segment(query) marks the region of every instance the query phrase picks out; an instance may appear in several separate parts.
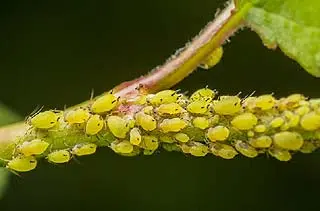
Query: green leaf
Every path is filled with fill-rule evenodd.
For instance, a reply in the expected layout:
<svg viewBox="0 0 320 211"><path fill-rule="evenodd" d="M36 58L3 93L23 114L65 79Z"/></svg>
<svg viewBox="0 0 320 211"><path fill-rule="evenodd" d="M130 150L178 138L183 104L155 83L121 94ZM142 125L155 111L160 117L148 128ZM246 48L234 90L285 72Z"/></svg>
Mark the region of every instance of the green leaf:
<svg viewBox="0 0 320 211"><path fill-rule="evenodd" d="M320 78L320 0L239 0L235 2L238 9L247 4L251 4L252 6L245 17L246 24L256 32L257 32L266 46L270 48L274 48L278 46L286 55L295 60L307 71L311 74Z"/></svg>

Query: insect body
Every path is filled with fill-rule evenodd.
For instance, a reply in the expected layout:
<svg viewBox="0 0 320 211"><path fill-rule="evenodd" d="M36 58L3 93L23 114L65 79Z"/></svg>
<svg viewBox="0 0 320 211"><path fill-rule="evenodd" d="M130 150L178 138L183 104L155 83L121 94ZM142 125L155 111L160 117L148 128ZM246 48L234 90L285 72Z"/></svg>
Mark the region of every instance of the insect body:
<svg viewBox="0 0 320 211"><path fill-rule="evenodd" d="M280 161L287 161L291 160L292 157L289 151L278 149L270 149L268 152L269 154Z"/></svg>
<svg viewBox="0 0 320 211"><path fill-rule="evenodd" d="M209 69L216 65L221 59L223 54L223 48L221 47L216 48L214 51L213 50L210 54L199 66L204 69Z"/></svg>
<svg viewBox="0 0 320 211"><path fill-rule="evenodd" d="M195 127L203 130L204 129L208 128L210 123L208 119L205 117L195 117L192 122Z"/></svg>
<svg viewBox="0 0 320 211"><path fill-rule="evenodd" d="M229 136L230 132L228 128L224 126L217 126L213 128L209 128L206 134L206 135L209 139L209 140L213 142L218 141L222 141L226 140Z"/></svg>
<svg viewBox="0 0 320 211"><path fill-rule="evenodd" d="M138 145L140 144L142 139L141 137L140 130L137 128L132 128L130 132L130 143L133 145Z"/></svg>
<svg viewBox="0 0 320 211"><path fill-rule="evenodd" d="M166 104L162 104L158 107L157 112L161 115L174 115L182 113L184 110L179 104L175 103L170 103Z"/></svg>
<svg viewBox="0 0 320 211"><path fill-rule="evenodd" d="M192 155L197 157L201 157L205 156L208 152L208 148L207 146L203 144L198 142L194 142L193 144L194 145L190 147L189 152Z"/></svg>
<svg viewBox="0 0 320 211"><path fill-rule="evenodd" d="M316 130L320 128L320 114L318 114L315 112L311 112L309 113L304 115L301 119L300 123L301 127L305 129L306 130L311 131Z"/></svg>
<svg viewBox="0 0 320 211"><path fill-rule="evenodd" d="M237 140L235 144L235 146L236 150L242 154L243 155L247 157L252 158L256 157L258 154L257 150L251 146L244 142L239 140Z"/></svg>
<svg viewBox="0 0 320 211"><path fill-rule="evenodd" d="M118 138L125 138L127 133L129 132L130 128L127 121L122 118L118 116L110 116L107 120L107 124L109 128L113 135L117 137Z"/></svg>
<svg viewBox="0 0 320 211"><path fill-rule="evenodd" d="M220 98L218 101L214 101L213 106L214 111L218 114L223 115L233 115L241 110L241 101L239 97L237 96L220 96Z"/></svg>
<svg viewBox="0 0 320 211"><path fill-rule="evenodd" d="M45 111L38 114L33 117L32 117L30 121L32 126L39 129L49 129L55 126L58 122L59 117L58 114L52 111Z"/></svg>
<svg viewBox="0 0 320 211"><path fill-rule="evenodd" d="M255 101L255 106L260 109L263 110L267 110L272 109L275 104L275 98L271 95L262 95L258 97L257 97Z"/></svg>
<svg viewBox="0 0 320 211"><path fill-rule="evenodd" d="M216 93L215 91L208 88L202 88L204 89L200 89L195 92L190 96L190 100L192 101L205 100L211 102L214 97L215 97Z"/></svg>
<svg viewBox="0 0 320 211"><path fill-rule="evenodd" d="M197 114L202 114L206 113L210 105L211 104L204 100L197 100L192 102L187 106L187 110L192 113Z"/></svg>
<svg viewBox="0 0 320 211"><path fill-rule="evenodd" d="M36 168L37 164L37 160L32 156L25 156L27 157L21 156L17 156L19 157L14 158L8 162L6 167L9 169L20 172L25 172L30 171Z"/></svg>
<svg viewBox="0 0 320 211"><path fill-rule="evenodd" d="M257 124L258 120L256 116L254 114L250 113L243 113L233 118L233 121L232 119L231 124L235 127L240 130L249 130L251 129Z"/></svg>
<svg viewBox="0 0 320 211"><path fill-rule="evenodd" d="M285 132L280 132L275 134L273 138L274 144L279 147L283 149L290 150L299 150L302 146L304 142L302 136L298 133L294 132L284 131Z"/></svg>
<svg viewBox="0 0 320 211"><path fill-rule="evenodd" d="M264 135L262 135L262 136L252 139L249 141L250 145L256 148L269 148L271 146L272 142L272 138L268 136Z"/></svg>
<svg viewBox="0 0 320 211"><path fill-rule="evenodd" d="M172 90L165 90L161 91L152 96L150 100L150 103L154 105L157 105L169 103L173 103L177 101L179 97L179 96L176 91Z"/></svg>
<svg viewBox="0 0 320 211"><path fill-rule="evenodd" d="M233 147L226 144L225 144L216 143L211 146L211 152L215 155L225 159L231 159L235 157L238 153Z"/></svg>
<svg viewBox="0 0 320 211"><path fill-rule="evenodd" d="M48 154L47 158L49 162L58 163L58 164L63 163L64 163L68 162L71 158L70 152L67 150L57 150L55 151L54 151Z"/></svg>
<svg viewBox="0 0 320 211"><path fill-rule="evenodd" d="M157 123L153 116L146 114L142 112L138 112L135 117L136 119L137 124L143 128L143 129L147 131L151 131L155 129L156 129L157 125Z"/></svg>
<svg viewBox="0 0 320 211"><path fill-rule="evenodd" d="M34 155L38 155L43 153L44 152L45 152L49 145L50 144L46 142L41 140L42 139L35 139L33 140L24 142L20 145L18 146L18 150L23 154L26 156Z"/></svg>
<svg viewBox="0 0 320 211"><path fill-rule="evenodd" d="M146 135L147 136L142 136L142 147L148 150L149 150L153 151L157 149L159 145L158 140L158 138L154 136L150 136Z"/></svg>
<svg viewBox="0 0 320 211"><path fill-rule="evenodd" d="M185 128L187 125L187 123L183 120L179 118L173 118L171 119L165 119L161 122L159 126L162 130L164 133L173 132L178 132Z"/></svg>
<svg viewBox="0 0 320 211"><path fill-rule="evenodd" d="M96 115L92 115L88 120L86 124L85 133L89 135L95 135L100 132L103 128L105 123L101 117L100 115L94 114Z"/></svg>
<svg viewBox="0 0 320 211"><path fill-rule="evenodd" d="M89 111L85 109L81 108L78 108L78 109L71 111L68 112L65 117L65 121L69 123L70 124L80 124L85 122L89 119L90 115Z"/></svg>
<svg viewBox="0 0 320 211"><path fill-rule="evenodd" d="M110 93L104 95L95 100L91 106L92 113L93 112L99 114L105 113L109 111L110 111L116 107L118 102L118 98L110 92Z"/></svg>
<svg viewBox="0 0 320 211"><path fill-rule="evenodd" d="M134 149L132 144L128 141L124 140L125 141L118 141L112 142L110 147L117 153L126 154L132 153Z"/></svg>
<svg viewBox="0 0 320 211"><path fill-rule="evenodd" d="M79 144L73 147L73 148L71 152L73 154L79 156L81 156L93 154L96 152L97 145L92 143L87 143L83 144Z"/></svg>

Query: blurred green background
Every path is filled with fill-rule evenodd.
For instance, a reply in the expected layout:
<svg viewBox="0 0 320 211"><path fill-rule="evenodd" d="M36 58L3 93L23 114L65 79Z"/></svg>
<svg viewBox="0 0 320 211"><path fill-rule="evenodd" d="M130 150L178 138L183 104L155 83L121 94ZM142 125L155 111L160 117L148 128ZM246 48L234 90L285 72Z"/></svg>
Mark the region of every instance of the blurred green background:
<svg viewBox="0 0 320 211"><path fill-rule="evenodd" d="M2 1L0 9L0 69L1 73L0 100L19 114L25 116L29 114L38 106L62 109L89 99L92 87L99 94L122 82L142 75L161 63L194 36L213 18L216 10L224 5L224 0L174 0L148 0L52 1ZM200 158L187 157L178 153L161 152L153 156L143 156L131 158L118 156L108 149L100 149L97 154L80 159L80 164L73 162L63 165L53 165L43 161L35 171L17 176L12 176L6 193L0 202L0 210L78 210L201 210L318 210L320 167L320 153L309 155L296 154L290 163L282 163L268 157L249 159L240 156L230 161L224 160L211 156ZM196 72L175 87L186 91L192 91L205 86L218 89L222 94L236 94L240 91L245 95L255 91L259 94L274 92L277 97L299 92L311 97L320 97L320 79L314 78L303 70L298 64L286 57L278 50L274 52L265 48L256 34L247 29L231 38L231 42L224 46L225 53L223 59L214 69L209 71L201 70Z"/></svg>

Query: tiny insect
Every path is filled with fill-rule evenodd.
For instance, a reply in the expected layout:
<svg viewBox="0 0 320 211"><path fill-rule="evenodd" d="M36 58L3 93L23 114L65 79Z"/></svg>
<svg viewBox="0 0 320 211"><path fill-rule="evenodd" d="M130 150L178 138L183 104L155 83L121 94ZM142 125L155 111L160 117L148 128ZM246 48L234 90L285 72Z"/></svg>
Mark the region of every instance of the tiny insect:
<svg viewBox="0 0 320 211"><path fill-rule="evenodd" d="M142 112L139 112L135 115L136 123L140 126L145 130L147 131L151 131L157 128L157 123L154 117L150 115L146 114Z"/></svg>
<svg viewBox="0 0 320 211"><path fill-rule="evenodd" d="M256 138L252 139L249 140L249 144L254 147L257 148L269 148L271 146L272 142L272 138L269 136L263 135Z"/></svg>
<svg viewBox="0 0 320 211"><path fill-rule="evenodd" d="M111 146L111 150L112 148L114 152L122 154L127 154L132 153L134 149L132 144L128 141L124 140L125 141L116 141L112 142L110 148Z"/></svg>
<svg viewBox="0 0 320 211"><path fill-rule="evenodd" d="M42 139L35 139L33 140L24 142L20 145L18 147L18 151L19 151L26 156L35 155L39 155L46 151L49 145L49 143L41 140Z"/></svg>
<svg viewBox="0 0 320 211"><path fill-rule="evenodd" d="M212 145L210 149L212 153L213 154L222 158L227 159L231 159L235 157L238 153L233 147L226 144L224 144L216 143Z"/></svg>
<svg viewBox="0 0 320 211"><path fill-rule="evenodd" d="M256 116L254 114L250 113L243 113L233 118L233 120L231 122L232 126L240 130L249 130L253 128L258 122L258 120Z"/></svg>
<svg viewBox="0 0 320 211"><path fill-rule="evenodd" d="M285 122L283 118L281 117L276 117L268 124L273 128L278 128L282 126Z"/></svg>
<svg viewBox="0 0 320 211"><path fill-rule="evenodd" d="M116 96L112 94L112 91L96 99L91 106L91 110L93 113L102 114L110 111L114 109L117 105L119 100Z"/></svg>
<svg viewBox="0 0 320 211"><path fill-rule="evenodd" d="M183 120L179 118L173 118L171 119L165 119L161 122L159 126L161 130L165 133L172 132L178 132L185 128L187 125L187 123Z"/></svg>
<svg viewBox="0 0 320 211"><path fill-rule="evenodd" d="M220 98L218 101L214 101L213 106L214 111L218 114L223 115L233 115L240 111L241 109L241 101L239 97L237 96L220 96Z"/></svg>
<svg viewBox="0 0 320 211"><path fill-rule="evenodd" d="M177 101L179 97L178 93L176 91L172 90L164 90L162 91L161 91L152 96L150 100L149 101L151 104L156 105L164 104L169 103L173 103Z"/></svg>
<svg viewBox="0 0 320 211"><path fill-rule="evenodd" d="M175 143L175 139L173 137L166 135L161 135L159 138L161 142L168 143Z"/></svg>
<svg viewBox="0 0 320 211"><path fill-rule="evenodd" d="M256 157L258 154L257 150L243 141L237 140L235 143L235 147L237 151L241 153L243 155L247 157L252 158Z"/></svg>
<svg viewBox="0 0 320 211"><path fill-rule="evenodd" d="M174 135L175 139L183 143L185 143L189 141L190 139L188 135L184 133L178 133Z"/></svg>
<svg viewBox="0 0 320 211"><path fill-rule="evenodd" d="M269 154L275 158L280 161L286 161L284 162L291 160L292 157L289 151L285 150L277 149L270 149L268 152Z"/></svg>
<svg viewBox="0 0 320 211"><path fill-rule="evenodd" d="M262 133L266 131L267 129L268 128L264 125L262 124L258 124L260 125L256 125L254 128L254 131L258 133Z"/></svg>
<svg viewBox="0 0 320 211"><path fill-rule="evenodd" d="M198 114L203 114L207 112L210 105L210 103L204 100L196 100L198 101L194 101L190 103L187 107L187 111L191 112L189 113Z"/></svg>
<svg viewBox="0 0 320 211"><path fill-rule="evenodd" d="M151 150L153 151L157 149L159 145L158 138L156 136L146 135L144 136L142 136L142 146L144 149Z"/></svg>
<svg viewBox="0 0 320 211"><path fill-rule="evenodd" d="M277 106L279 109L280 110L284 110L293 109L299 106L300 101L305 101L306 97L300 94L293 94L291 95L290 95L286 98L284 98L280 99Z"/></svg>
<svg viewBox="0 0 320 211"><path fill-rule="evenodd" d="M100 115L96 114L94 115L92 115L88 120L86 124L85 133L89 135L95 135L100 132L103 128L105 124L105 123L101 117Z"/></svg>
<svg viewBox="0 0 320 211"><path fill-rule="evenodd" d="M218 141L222 141L226 140L229 136L230 132L228 128L224 126L217 126L213 128L209 128L206 134L210 141L214 142Z"/></svg>
<svg viewBox="0 0 320 211"><path fill-rule="evenodd" d="M268 110L272 109L275 105L276 101L274 97L272 95L268 94L269 95L262 95L256 98L255 101L255 106L260 109L264 111L264 110Z"/></svg>
<svg viewBox="0 0 320 211"><path fill-rule="evenodd" d="M127 121L122 118L118 116L109 116L107 120L107 124L111 132L115 137L120 138L125 138L130 129L130 128Z"/></svg>
<svg viewBox="0 0 320 211"><path fill-rule="evenodd" d="M302 107L298 107L295 111L295 113L301 116L302 116L306 114L310 111L310 107L308 106L300 106Z"/></svg>
<svg viewBox="0 0 320 211"><path fill-rule="evenodd" d="M7 168L14 171L21 172L25 172L30 171L36 168L37 164L37 160L32 156L25 156L27 157L21 156L19 156L14 158L7 163L6 168Z"/></svg>
<svg viewBox="0 0 320 211"><path fill-rule="evenodd" d="M290 150L299 150L302 146L304 142L303 138L299 133L295 132L283 131L285 132L280 132L275 134L273 137L274 144L279 147L283 149Z"/></svg>
<svg viewBox="0 0 320 211"><path fill-rule="evenodd" d="M30 121L32 126L39 129L49 129L53 127L58 123L59 115L56 113L52 111L45 111L39 113L33 117L32 117Z"/></svg>
<svg viewBox="0 0 320 211"><path fill-rule="evenodd" d="M212 90L206 87L207 88L203 88L196 91L190 96L190 100L192 101L205 100L211 102L217 93L215 90Z"/></svg>
<svg viewBox="0 0 320 211"><path fill-rule="evenodd" d="M193 144L194 145L190 147L189 152L192 155L198 157L202 157L206 155L209 151L207 146L203 144L198 142L194 142Z"/></svg>
<svg viewBox="0 0 320 211"><path fill-rule="evenodd" d="M140 144L142 139L141 136L140 130L137 128L132 128L130 131L130 135L129 133L130 139L130 143L133 145L138 145Z"/></svg>
<svg viewBox="0 0 320 211"><path fill-rule="evenodd" d="M184 112L184 110L179 104L175 103L170 103L166 104L161 104L157 109L158 114L161 115L174 115L179 114L183 112Z"/></svg>
<svg viewBox="0 0 320 211"><path fill-rule="evenodd" d="M311 153L317 149L317 146L313 143L309 141L305 141L307 142L304 142L303 146L300 148L300 152L305 153Z"/></svg>
<svg viewBox="0 0 320 211"><path fill-rule="evenodd" d="M87 109L79 108L68 112L67 113L65 116L65 121L69 123L70 124L81 124L85 122L89 119L90 115L89 111Z"/></svg>
<svg viewBox="0 0 320 211"><path fill-rule="evenodd" d="M68 162L71 158L70 152L69 151L64 149L65 150L57 150L52 152L47 155L47 158L49 162L55 163L59 164Z"/></svg>
<svg viewBox="0 0 320 211"><path fill-rule="evenodd" d="M71 152L73 154L79 156L81 156L93 154L96 152L97 146L96 144L92 143L85 143L81 144L78 144L74 146Z"/></svg>
<svg viewBox="0 0 320 211"><path fill-rule="evenodd" d="M221 47L219 47L217 48L210 53L209 56L198 66L204 69L209 69L216 65L221 60L223 53L223 48Z"/></svg>
<svg viewBox="0 0 320 211"><path fill-rule="evenodd" d="M302 128L309 131L313 131L319 129L320 127L320 114L318 114L315 112L311 112L306 114L302 117L301 116L300 124Z"/></svg>
<svg viewBox="0 0 320 211"><path fill-rule="evenodd" d="M206 117L195 117L192 121L192 122L195 127L203 130L209 127L210 122L209 121Z"/></svg>

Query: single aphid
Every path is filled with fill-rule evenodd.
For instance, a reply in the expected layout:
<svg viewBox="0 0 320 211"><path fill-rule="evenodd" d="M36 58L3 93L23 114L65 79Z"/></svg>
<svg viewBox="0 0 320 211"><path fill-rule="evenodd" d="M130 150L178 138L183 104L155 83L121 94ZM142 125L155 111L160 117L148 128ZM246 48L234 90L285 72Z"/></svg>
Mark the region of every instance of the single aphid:
<svg viewBox="0 0 320 211"><path fill-rule="evenodd" d="M231 159L235 157L238 153L233 147L226 144L216 143L214 143L211 147L211 152L215 155L225 159Z"/></svg>
<svg viewBox="0 0 320 211"><path fill-rule="evenodd" d="M30 171L36 168L37 164L37 160L32 156L19 156L14 158L7 163L6 168L7 168L14 171L21 172L25 172Z"/></svg>
<svg viewBox="0 0 320 211"><path fill-rule="evenodd" d="M299 151L303 153L311 153L317 149L317 146L313 143L309 141L305 141L303 145L300 149Z"/></svg>
<svg viewBox="0 0 320 211"><path fill-rule="evenodd" d="M154 110L153 106L147 106L143 108L142 111L146 114L152 115L154 111L153 108Z"/></svg>
<svg viewBox="0 0 320 211"><path fill-rule="evenodd" d="M256 138L252 139L249 140L249 144L254 147L257 148L268 148L270 147L272 143L272 139L271 137L266 135L263 135Z"/></svg>
<svg viewBox="0 0 320 211"><path fill-rule="evenodd" d="M291 127L295 127L299 125L300 117L299 115L294 113L290 111L284 111L283 114L287 120L287 122L286 122L289 128Z"/></svg>
<svg viewBox="0 0 320 211"><path fill-rule="evenodd" d="M124 119L118 116L109 116L107 120L107 123L108 127L113 135L118 138L125 138L130 129L130 128L127 121Z"/></svg>
<svg viewBox="0 0 320 211"><path fill-rule="evenodd" d="M102 114L108 112L112 110L117 106L119 100L120 99L111 93L113 92L110 92L96 99L91 106L91 110L93 113Z"/></svg>
<svg viewBox="0 0 320 211"><path fill-rule="evenodd" d="M179 114L185 111L179 104L175 103L170 103L166 104L161 104L157 109L158 114L161 115L174 115Z"/></svg>
<svg viewBox="0 0 320 211"><path fill-rule="evenodd" d="M252 158L256 157L258 155L258 151L254 148L246 143L246 142L238 140L235 143L235 147L237 151L241 153L243 155L247 157Z"/></svg>
<svg viewBox="0 0 320 211"><path fill-rule="evenodd" d="M270 124L269 122L270 127L274 128L278 128L282 126L285 122L283 118L281 117L276 117L272 120L271 120Z"/></svg>
<svg viewBox="0 0 320 211"><path fill-rule="evenodd" d="M171 119L165 119L161 122L159 126L161 130L165 133L172 132L178 132L185 128L187 125L187 123L183 120L179 118L173 118Z"/></svg>
<svg viewBox="0 0 320 211"><path fill-rule="evenodd" d="M210 121L205 117L195 117L192 121L192 122L194 126L195 127L203 130L209 127L210 123Z"/></svg>
<svg viewBox="0 0 320 211"><path fill-rule="evenodd" d="M41 112L33 117L32 117L30 121L32 126L39 129L49 129L53 127L58 123L59 115L56 113L52 111L43 111L45 112Z"/></svg>
<svg viewBox="0 0 320 211"><path fill-rule="evenodd" d="M168 135L161 135L159 138L161 142L168 143L175 143L176 142L174 138Z"/></svg>
<svg viewBox="0 0 320 211"><path fill-rule="evenodd" d="M233 115L240 111L241 109L241 101L239 97L237 96L220 96L220 98L218 101L214 101L213 106L214 111L218 114L223 115Z"/></svg>
<svg viewBox="0 0 320 211"><path fill-rule="evenodd" d="M320 127L320 114L318 114L315 112L310 112L301 117L300 124L302 128L309 131L313 131L319 129Z"/></svg>
<svg viewBox="0 0 320 211"><path fill-rule="evenodd" d="M140 144L142 139L140 131L138 128L132 128L130 131L129 135L130 139L130 143L133 145L138 145Z"/></svg>
<svg viewBox="0 0 320 211"><path fill-rule="evenodd" d="M112 142L110 146L113 151L117 153L124 154L128 154L133 152L134 148L132 144L128 141L124 140L125 141L116 141Z"/></svg>
<svg viewBox="0 0 320 211"><path fill-rule="evenodd" d="M69 123L70 124L80 124L84 123L89 119L90 115L89 111L87 109L81 108L77 108L79 109L72 110L68 112L67 113L65 116L65 121Z"/></svg>
<svg viewBox="0 0 320 211"><path fill-rule="evenodd" d="M277 149L270 149L268 152L269 154L275 158L280 161L286 161L284 162L291 160L292 157L289 151L285 150Z"/></svg>
<svg viewBox="0 0 320 211"><path fill-rule="evenodd" d="M255 106L260 109L264 111L265 110L269 110L273 108L275 104L276 100L275 99L272 95L268 94L269 95L262 95L256 98L255 101Z"/></svg>
<svg viewBox="0 0 320 211"><path fill-rule="evenodd" d="M279 109L280 110L284 110L293 109L299 106L300 105L300 101L305 101L306 97L300 94L292 94L285 98L280 99L277 105L277 106Z"/></svg>
<svg viewBox="0 0 320 211"><path fill-rule="evenodd" d="M205 100L211 102L214 98L216 94L217 94L215 90L212 90L206 87L207 88L203 88L196 91L190 96L190 100L192 101Z"/></svg>
<svg viewBox="0 0 320 211"><path fill-rule="evenodd" d="M294 112L299 115L302 116L306 114L310 111L310 107L306 105L305 106L301 106L296 109L295 110Z"/></svg>
<svg viewBox="0 0 320 211"><path fill-rule="evenodd" d="M280 148L288 150L299 150L302 146L304 142L303 138L299 133L295 132L283 131L285 132L280 132L275 134L273 137L274 144Z"/></svg>
<svg viewBox="0 0 320 211"><path fill-rule="evenodd" d="M262 133L266 131L267 129L268 128L264 125L262 124L258 124L260 125L256 125L254 128L254 131L258 133Z"/></svg>
<svg viewBox="0 0 320 211"><path fill-rule="evenodd" d="M145 149L154 151L155 150L159 147L159 145L158 138L156 136L146 135L144 136L142 136L142 147Z"/></svg>
<svg viewBox="0 0 320 211"><path fill-rule="evenodd" d="M78 144L74 146L71 152L73 154L79 156L81 156L93 154L96 152L97 146L96 144L92 143L85 143L81 144Z"/></svg>
<svg viewBox="0 0 320 211"><path fill-rule="evenodd" d="M64 149L65 150L57 150L52 152L47 155L47 158L49 162L56 163L61 164L59 163L64 163L68 162L71 158L71 155L69 151Z"/></svg>
<svg viewBox="0 0 320 211"><path fill-rule="evenodd" d="M151 104L156 105L164 104L168 103L172 103L176 102L179 96L177 92L173 90L165 90L161 91L152 96L150 100L149 101Z"/></svg>
<svg viewBox="0 0 320 211"><path fill-rule="evenodd" d="M35 155L39 155L46 151L49 145L49 143L41 140L42 139L33 139L35 140L27 141L23 142L22 144L18 146L18 151L25 155L26 156Z"/></svg>
<svg viewBox="0 0 320 211"><path fill-rule="evenodd" d="M203 144L198 142L194 142L192 146L190 147L189 152L192 155L198 157L202 157L206 155L209 151L207 146Z"/></svg>
<svg viewBox="0 0 320 211"><path fill-rule="evenodd" d="M88 120L86 124L85 133L88 135L95 135L100 132L103 128L105 124L104 120L102 119L100 115L96 114L94 115L92 115Z"/></svg>
<svg viewBox="0 0 320 211"><path fill-rule="evenodd" d="M249 96L251 97L248 97L244 99L243 98L242 107L245 109L251 112L254 112L256 107L256 101L257 97Z"/></svg>
<svg viewBox="0 0 320 211"><path fill-rule="evenodd" d="M147 131L151 131L157 128L157 123L154 117L150 115L146 114L142 112L139 112L135 115L136 123L140 126L145 130Z"/></svg>
<svg viewBox="0 0 320 211"><path fill-rule="evenodd" d="M185 143L189 141L190 139L188 135L184 133L178 133L174 135L175 139L183 143Z"/></svg>
<svg viewBox="0 0 320 211"><path fill-rule="evenodd" d="M254 137L255 134L253 130L252 132L251 130L247 132L247 137L251 138Z"/></svg>
<svg viewBox="0 0 320 211"><path fill-rule="evenodd" d="M226 140L229 136L230 132L228 128L224 126L217 126L213 128L209 128L206 134L206 135L209 139L209 140L213 142L218 141L222 141Z"/></svg>
<svg viewBox="0 0 320 211"><path fill-rule="evenodd" d="M211 52L208 56L199 66L200 67L204 69L209 69L216 65L221 59L223 54L223 48L221 47L219 47L217 48Z"/></svg>
<svg viewBox="0 0 320 211"><path fill-rule="evenodd" d="M198 114L203 114L207 112L210 105L210 103L204 100L196 100L198 101L194 101L190 103L187 107L187 111L191 112L189 113Z"/></svg>
<svg viewBox="0 0 320 211"><path fill-rule="evenodd" d="M249 130L253 128L258 122L258 120L256 116L254 114L250 113L243 113L233 118L233 120L231 122L232 126L240 130Z"/></svg>
<svg viewBox="0 0 320 211"><path fill-rule="evenodd" d="M180 144L179 146L182 152L186 154L190 153L190 149L191 147L187 144Z"/></svg>

